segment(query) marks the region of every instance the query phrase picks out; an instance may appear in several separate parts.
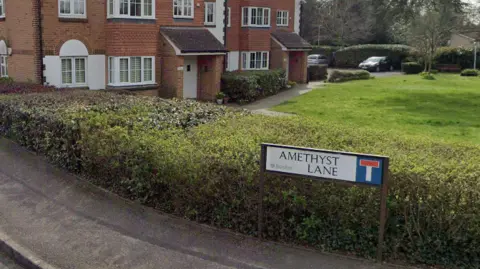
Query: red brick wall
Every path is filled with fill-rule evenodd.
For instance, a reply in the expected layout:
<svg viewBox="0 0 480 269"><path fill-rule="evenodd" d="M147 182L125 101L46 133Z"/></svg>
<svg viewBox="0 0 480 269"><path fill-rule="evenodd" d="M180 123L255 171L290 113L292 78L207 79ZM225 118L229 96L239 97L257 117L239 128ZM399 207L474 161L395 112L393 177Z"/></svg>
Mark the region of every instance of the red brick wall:
<svg viewBox="0 0 480 269"><path fill-rule="evenodd" d="M198 56L198 85L197 89L198 99L202 100L209 101L215 100L216 95L221 89L221 76L223 71L223 67L224 55L215 55L211 56ZM205 71L205 67L208 69Z"/></svg>
<svg viewBox="0 0 480 269"><path fill-rule="evenodd" d="M183 67L184 63L183 58L176 55L174 49L166 40L162 35L160 38L159 47L160 55L162 55L162 58L157 65L157 81L160 81L160 85L159 96L168 98L175 97L183 98L183 70L178 70L178 67ZM161 78L160 80L159 71L161 74Z"/></svg>
<svg viewBox="0 0 480 269"><path fill-rule="evenodd" d="M36 1L28 0L14 0L12 1L5 1L5 20L0 21L0 40L4 40L12 50L12 55L8 57L8 75L17 81L32 82L40 82L40 72L38 58L39 47L35 47L38 43L36 37L38 22L35 9Z"/></svg>
<svg viewBox="0 0 480 269"><path fill-rule="evenodd" d="M287 69L288 61L288 53L290 52L284 51L283 51L281 46L275 41L271 38L270 59L270 69L280 69L280 68L285 70Z"/></svg>
<svg viewBox="0 0 480 269"><path fill-rule="evenodd" d="M42 6L44 51L45 55L58 55L61 46L67 41L71 39L76 39L82 41L88 49L90 54L105 54L105 32L106 6L106 0L91 0L87 1L87 7L86 11L87 19L78 19L74 20L70 19L59 18L59 0L42 0Z"/></svg>

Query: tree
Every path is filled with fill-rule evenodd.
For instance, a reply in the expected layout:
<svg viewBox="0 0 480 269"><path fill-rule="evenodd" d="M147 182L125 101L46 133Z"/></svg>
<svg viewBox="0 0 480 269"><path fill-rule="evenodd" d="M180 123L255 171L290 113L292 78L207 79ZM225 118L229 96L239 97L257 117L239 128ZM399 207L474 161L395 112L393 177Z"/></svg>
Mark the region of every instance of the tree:
<svg viewBox="0 0 480 269"><path fill-rule="evenodd" d="M430 7L415 17L410 25L410 28L408 38L410 45L416 48L423 58L426 72L431 72L434 55L438 48L446 43L455 27L457 19L457 14L448 9L432 7Z"/></svg>

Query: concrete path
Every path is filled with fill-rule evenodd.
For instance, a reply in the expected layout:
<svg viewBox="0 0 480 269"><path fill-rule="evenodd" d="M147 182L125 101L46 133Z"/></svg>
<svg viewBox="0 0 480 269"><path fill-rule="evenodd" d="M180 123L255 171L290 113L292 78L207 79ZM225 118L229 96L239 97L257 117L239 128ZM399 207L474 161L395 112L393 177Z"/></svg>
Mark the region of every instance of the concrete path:
<svg viewBox="0 0 480 269"><path fill-rule="evenodd" d="M289 268L342 269L384 269L393 267L362 260L327 254L261 241L256 239L218 230L177 218L160 214L156 211L122 199L112 194L103 191L61 170L51 166L41 157L31 154L9 141L2 138L0 142L0 237L8 235L11 241L34 254L37 259L49 264L49 268L72 269L142 268L163 269L169 268L222 269L231 268L254 269L266 268L285 269Z"/></svg>

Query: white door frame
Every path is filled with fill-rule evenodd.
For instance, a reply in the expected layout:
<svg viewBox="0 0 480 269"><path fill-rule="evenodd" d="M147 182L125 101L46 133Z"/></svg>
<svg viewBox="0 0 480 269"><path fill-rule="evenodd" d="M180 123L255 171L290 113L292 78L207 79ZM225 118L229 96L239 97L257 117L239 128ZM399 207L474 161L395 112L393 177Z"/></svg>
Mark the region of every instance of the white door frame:
<svg viewBox="0 0 480 269"><path fill-rule="evenodd" d="M198 61L197 56L184 56L183 85L183 99L197 99L198 75Z"/></svg>

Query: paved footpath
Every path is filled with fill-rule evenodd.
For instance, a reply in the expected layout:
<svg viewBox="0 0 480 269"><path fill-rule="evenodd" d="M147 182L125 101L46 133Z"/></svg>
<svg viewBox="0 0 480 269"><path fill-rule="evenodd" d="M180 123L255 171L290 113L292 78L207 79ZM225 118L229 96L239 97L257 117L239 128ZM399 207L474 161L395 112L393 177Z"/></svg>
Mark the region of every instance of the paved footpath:
<svg viewBox="0 0 480 269"><path fill-rule="evenodd" d="M0 239L6 236L17 245L31 253L39 260L50 265L49 268L69 269L144 268L160 269L169 268L181 269L185 268L208 269L236 268L249 269L272 268L281 269L292 268L296 269L307 268L324 269L328 268L385 269L393 267L341 256L321 254L317 252L262 241L211 228L184 220L164 215L101 190L67 173L48 164L43 158L28 152L7 140L0 138Z"/></svg>

